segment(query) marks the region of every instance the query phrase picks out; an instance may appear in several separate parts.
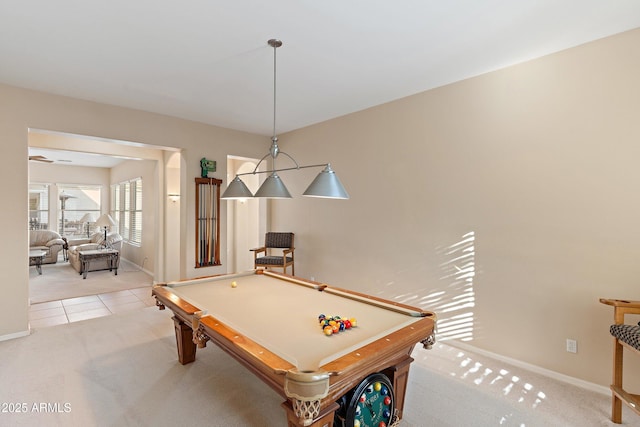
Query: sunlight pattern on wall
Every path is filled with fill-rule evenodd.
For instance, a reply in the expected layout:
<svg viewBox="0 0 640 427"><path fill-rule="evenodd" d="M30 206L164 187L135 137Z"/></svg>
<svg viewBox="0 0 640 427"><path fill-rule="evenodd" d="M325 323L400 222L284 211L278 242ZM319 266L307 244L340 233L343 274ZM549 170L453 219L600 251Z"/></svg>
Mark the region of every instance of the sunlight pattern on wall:
<svg viewBox="0 0 640 427"><path fill-rule="evenodd" d="M438 255L441 257L440 267L443 273L440 279L445 284L444 290L435 292L429 296L433 300L428 305L432 311L436 312L438 317L437 326L437 340L442 341L454 339L462 341L469 341L473 339L475 296L474 288L475 266L475 232L472 231L462 236L461 240L439 251Z"/></svg>
<svg viewBox="0 0 640 427"><path fill-rule="evenodd" d="M474 332L474 311L475 303L474 280L476 274L475 247L475 232L471 231L465 234L454 243L444 247L436 248L435 252L428 255L437 259L433 263L435 272L433 279L422 285L423 289L393 296L393 300L404 304L416 306L437 313L436 338L439 342L454 339L461 341L472 341ZM397 281L391 280L386 283L386 287L395 287ZM385 297L385 293L380 293L380 297Z"/></svg>

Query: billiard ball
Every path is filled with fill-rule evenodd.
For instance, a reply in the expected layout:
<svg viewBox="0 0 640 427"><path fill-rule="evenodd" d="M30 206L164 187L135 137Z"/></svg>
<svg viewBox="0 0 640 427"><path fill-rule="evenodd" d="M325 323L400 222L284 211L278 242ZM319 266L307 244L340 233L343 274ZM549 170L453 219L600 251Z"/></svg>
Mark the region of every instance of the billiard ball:
<svg viewBox="0 0 640 427"><path fill-rule="evenodd" d="M237 285L236 281L232 281L231 283L231 287L234 288L238 287L237 286Z"/></svg>

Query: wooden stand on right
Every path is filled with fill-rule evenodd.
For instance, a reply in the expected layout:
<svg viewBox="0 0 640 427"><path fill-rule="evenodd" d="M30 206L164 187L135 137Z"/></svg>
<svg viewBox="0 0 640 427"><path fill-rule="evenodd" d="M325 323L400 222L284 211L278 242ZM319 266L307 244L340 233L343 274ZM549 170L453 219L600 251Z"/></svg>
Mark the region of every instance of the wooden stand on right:
<svg viewBox="0 0 640 427"><path fill-rule="evenodd" d="M613 377L611 386L612 394L612 411L611 420L615 423L622 424L622 403L624 403L640 416L640 395L631 393L623 388L623 352L626 347L633 354L640 355L640 325L630 325L624 324L624 316L627 314L640 314L640 301L632 301L600 298L600 302L614 307L614 324L611 326L610 331L614 338L613 359Z"/></svg>

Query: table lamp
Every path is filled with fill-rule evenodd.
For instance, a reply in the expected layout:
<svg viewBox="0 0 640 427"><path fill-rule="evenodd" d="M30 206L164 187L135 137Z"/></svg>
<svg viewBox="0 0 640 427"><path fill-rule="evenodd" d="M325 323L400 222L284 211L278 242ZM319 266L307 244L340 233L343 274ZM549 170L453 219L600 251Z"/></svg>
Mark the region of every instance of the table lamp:
<svg viewBox="0 0 640 427"><path fill-rule="evenodd" d="M99 217L95 223L97 226L105 228L104 229L104 239L103 243L106 247L107 245L107 228L110 227L115 226L116 224L112 217L108 214L104 214Z"/></svg>
<svg viewBox="0 0 640 427"><path fill-rule="evenodd" d="M90 213L86 213L80 220L80 223L85 224L86 224L87 238L91 237L90 236L90 223L92 223L96 222L94 215Z"/></svg>

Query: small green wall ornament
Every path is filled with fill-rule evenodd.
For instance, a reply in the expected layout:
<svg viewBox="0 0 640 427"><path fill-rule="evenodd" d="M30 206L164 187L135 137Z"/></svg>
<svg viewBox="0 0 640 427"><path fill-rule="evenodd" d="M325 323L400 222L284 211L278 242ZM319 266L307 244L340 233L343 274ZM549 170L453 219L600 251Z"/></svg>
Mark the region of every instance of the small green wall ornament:
<svg viewBox="0 0 640 427"><path fill-rule="evenodd" d="M216 170L216 161L214 160L207 160L206 158L202 158L200 161L201 169L201 177L203 178L207 178L210 171L211 172L215 172Z"/></svg>

